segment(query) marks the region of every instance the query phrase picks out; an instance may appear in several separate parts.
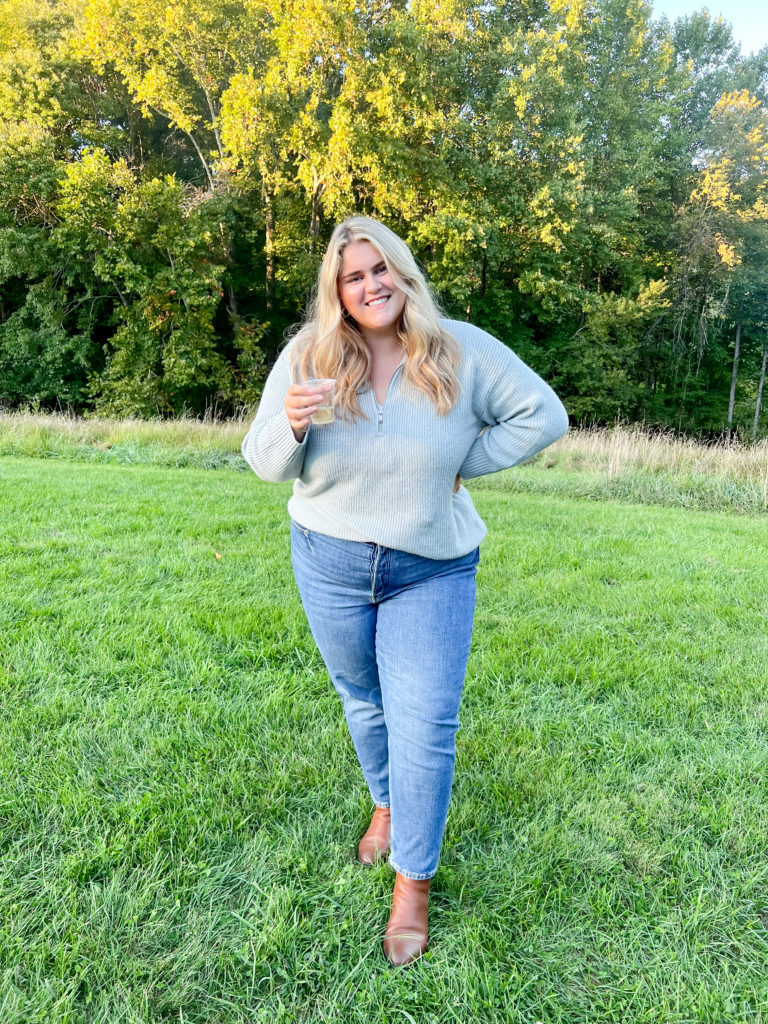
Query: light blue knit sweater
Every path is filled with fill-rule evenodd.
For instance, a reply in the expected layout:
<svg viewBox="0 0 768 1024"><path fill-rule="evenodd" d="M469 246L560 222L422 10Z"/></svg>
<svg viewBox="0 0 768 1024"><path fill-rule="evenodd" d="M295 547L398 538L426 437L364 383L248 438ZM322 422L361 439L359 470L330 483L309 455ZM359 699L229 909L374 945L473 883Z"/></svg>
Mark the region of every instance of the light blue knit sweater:
<svg viewBox="0 0 768 1024"><path fill-rule="evenodd" d="M445 319L440 322L458 341L464 354L458 371L462 389L457 403L446 416L439 416L428 398L402 384L402 364L395 370L381 414L377 411L375 395L370 386L360 393L360 406L369 419L309 427L302 443L295 439L282 402L292 381L288 345L283 351L268 377L257 414L242 444L243 455L258 476L267 481L296 480L288 507L291 517L306 528L338 538L375 543L435 559L451 559L465 555L481 542L487 531L465 487L452 492L457 472L465 480L507 468L526 460L562 436L568 428L567 412L550 387L499 340L469 323Z"/></svg>

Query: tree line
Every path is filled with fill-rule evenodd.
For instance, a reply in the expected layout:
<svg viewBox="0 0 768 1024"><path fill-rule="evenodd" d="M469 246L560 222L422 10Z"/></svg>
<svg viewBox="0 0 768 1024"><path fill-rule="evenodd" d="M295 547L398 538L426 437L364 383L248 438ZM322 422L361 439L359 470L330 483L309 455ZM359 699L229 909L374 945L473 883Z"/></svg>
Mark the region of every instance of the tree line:
<svg viewBox="0 0 768 1024"><path fill-rule="evenodd" d="M768 348L768 49L744 55L727 23L702 11L670 24L640 0L4 0L0 6L0 404L139 416L236 411L254 403L288 327L300 319L332 225L354 211L381 218L409 242L449 316L470 320L505 341L556 388L575 420L606 423L619 418L692 433L762 436L768 426L763 400Z"/></svg>

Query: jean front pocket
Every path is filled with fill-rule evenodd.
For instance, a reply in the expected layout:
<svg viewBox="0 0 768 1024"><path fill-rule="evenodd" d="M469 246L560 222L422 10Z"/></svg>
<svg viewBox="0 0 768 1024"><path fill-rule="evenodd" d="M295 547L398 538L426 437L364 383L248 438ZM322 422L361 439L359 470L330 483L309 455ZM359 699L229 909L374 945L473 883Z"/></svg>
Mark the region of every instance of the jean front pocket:
<svg viewBox="0 0 768 1024"><path fill-rule="evenodd" d="M312 531L302 525L295 520L291 519L292 548L295 548L296 544L303 548L309 553L313 553L312 538Z"/></svg>
<svg viewBox="0 0 768 1024"><path fill-rule="evenodd" d="M311 531L307 528L298 523L297 521L292 519L291 522L292 526L295 527L298 532L308 539L311 535Z"/></svg>

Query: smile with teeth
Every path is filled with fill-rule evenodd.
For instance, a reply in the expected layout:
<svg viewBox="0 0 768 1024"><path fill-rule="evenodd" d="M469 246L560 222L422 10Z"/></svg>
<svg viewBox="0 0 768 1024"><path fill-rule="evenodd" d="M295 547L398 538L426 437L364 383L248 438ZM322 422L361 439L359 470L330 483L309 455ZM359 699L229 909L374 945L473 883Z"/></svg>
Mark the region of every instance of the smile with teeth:
<svg viewBox="0 0 768 1024"><path fill-rule="evenodd" d="M390 296L386 295L367 302L366 305L374 307L378 307L384 304Z"/></svg>

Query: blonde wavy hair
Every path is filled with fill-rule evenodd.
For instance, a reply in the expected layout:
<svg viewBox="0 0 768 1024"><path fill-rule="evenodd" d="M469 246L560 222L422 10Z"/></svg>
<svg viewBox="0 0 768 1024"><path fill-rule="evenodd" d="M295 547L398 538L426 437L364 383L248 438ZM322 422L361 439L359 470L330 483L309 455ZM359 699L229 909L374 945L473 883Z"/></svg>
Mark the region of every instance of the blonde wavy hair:
<svg viewBox="0 0 768 1024"><path fill-rule="evenodd" d="M404 381L428 397L439 415L447 414L457 401L460 387L457 373L462 351L456 339L439 324L441 309L407 244L393 231L378 221L362 216L353 216L338 224L332 234L323 259L304 323L289 341L294 343L291 355L295 379L336 378L336 410L345 418L366 418L359 405L358 392L369 384L372 359L369 349L355 320L342 309L338 285L344 250L351 242L368 241L382 257L394 282L407 295L395 332L405 349Z"/></svg>

